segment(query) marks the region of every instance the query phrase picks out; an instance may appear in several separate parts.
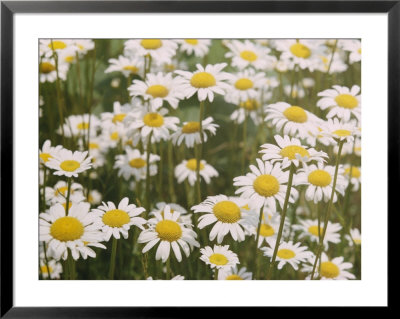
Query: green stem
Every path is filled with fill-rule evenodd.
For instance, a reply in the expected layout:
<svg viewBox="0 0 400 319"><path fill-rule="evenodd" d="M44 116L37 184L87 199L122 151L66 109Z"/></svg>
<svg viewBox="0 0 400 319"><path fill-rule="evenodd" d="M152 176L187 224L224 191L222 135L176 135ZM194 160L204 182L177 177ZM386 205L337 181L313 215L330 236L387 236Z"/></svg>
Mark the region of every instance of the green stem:
<svg viewBox="0 0 400 319"><path fill-rule="evenodd" d="M170 258L168 258L166 262L166 269L167 267L166 275L166 279L169 280L171 279L171 271L170 262Z"/></svg>
<svg viewBox="0 0 400 319"><path fill-rule="evenodd" d="M111 257L110 262L109 275L109 279L112 280L114 279L114 275L116 259L117 245L118 242L116 238L113 235L112 246Z"/></svg>
<svg viewBox="0 0 400 319"><path fill-rule="evenodd" d="M66 210L66 216L68 216L69 208L70 199L71 187L72 181L72 177L69 177L68 180L68 187L66 201L65 212Z"/></svg>
<svg viewBox="0 0 400 319"><path fill-rule="evenodd" d="M284 224L287 210L289 201L293 178L296 168L296 166L292 163L290 167L289 177L286 194L283 208L281 218L278 234L271 262L268 271L267 275L267 279L270 279L271 275L271 272L274 268L277 254L280 243L281 237L282 237L283 229Z"/></svg>
<svg viewBox="0 0 400 319"><path fill-rule="evenodd" d="M168 141L168 147L167 151L168 161L168 181L169 191L170 201L172 202L176 202L176 197L174 189L174 174L173 155L173 146L171 141Z"/></svg>
<svg viewBox="0 0 400 319"><path fill-rule="evenodd" d="M150 208L150 195L149 197L150 189L150 178L151 180L150 173L150 155L151 143L152 131L149 135L147 144L146 155L146 186L145 193L146 191L145 198L146 218Z"/></svg>
<svg viewBox="0 0 400 319"><path fill-rule="evenodd" d="M343 145L345 141L344 140L339 142L339 148L337 157L336 162L334 179L332 189L331 196L325 217L324 226L320 242L318 248L311 275L311 280L313 280L315 272L316 266L321 255L323 248L323 243L325 236L328 223L332 207L335 191L337 180L340 159L343 146Z"/></svg>
<svg viewBox="0 0 400 319"><path fill-rule="evenodd" d="M200 171L200 167L202 152L202 148L204 141L204 139L202 127L202 122L204 110L204 101L200 101L199 120L199 131L201 142L197 147L196 162L196 180L197 196L197 200L199 204L201 201L201 188Z"/></svg>
<svg viewBox="0 0 400 319"><path fill-rule="evenodd" d="M72 253L70 253L67 258L68 267L69 271L69 278L70 280L74 280L75 278L75 262L72 256Z"/></svg>
<svg viewBox="0 0 400 319"><path fill-rule="evenodd" d="M242 137L243 145L242 151L243 153L241 165L241 171L243 172L245 168L246 153L246 149L247 127L248 117L248 112L249 111L245 110L245 118L243 124L243 133Z"/></svg>
<svg viewBox="0 0 400 319"><path fill-rule="evenodd" d="M254 277L257 273L257 277L259 277L259 269L257 261L258 243L259 239L261 226L262 222L263 211L263 207L260 208L259 219L257 229L257 231L255 243L254 256L253 254L254 262ZM253 278L255 279L257 278Z"/></svg>
<svg viewBox="0 0 400 319"><path fill-rule="evenodd" d="M218 276L219 270L220 269L216 268L214 274L214 280L218 280Z"/></svg>
<svg viewBox="0 0 400 319"><path fill-rule="evenodd" d="M328 67L327 72L328 76L331 68L331 67L334 57L334 56L336 49L338 41L339 40L335 40L335 43L332 49L332 52L330 61Z"/></svg>

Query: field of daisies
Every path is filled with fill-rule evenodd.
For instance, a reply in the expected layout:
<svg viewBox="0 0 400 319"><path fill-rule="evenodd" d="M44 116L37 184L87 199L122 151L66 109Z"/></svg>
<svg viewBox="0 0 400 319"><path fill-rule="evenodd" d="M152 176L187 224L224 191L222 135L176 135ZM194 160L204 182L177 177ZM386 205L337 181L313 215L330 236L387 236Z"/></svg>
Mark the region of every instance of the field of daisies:
<svg viewBox="0 0 400 319"><path fill-rule="evenodd" d="M39 44L39 230L39 278L45 280L309 280L338 280L361 279L361 42L349 39L242 39L238 40L180 39L40 39Z"/></svg>

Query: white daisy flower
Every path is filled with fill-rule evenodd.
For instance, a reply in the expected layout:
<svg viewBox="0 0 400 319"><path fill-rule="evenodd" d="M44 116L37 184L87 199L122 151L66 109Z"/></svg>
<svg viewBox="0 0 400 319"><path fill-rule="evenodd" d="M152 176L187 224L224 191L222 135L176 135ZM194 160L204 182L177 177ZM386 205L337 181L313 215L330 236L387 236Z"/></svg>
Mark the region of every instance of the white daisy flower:
<svg viewBox="0 0 400 319"><path fill-rule="evenodd" d="M214 245L213 249L209 246L200 249L201 256L200 259L207 264L210 265L211 269L217 268L218 270L223 269L229 269L235 265L239 264L239 260L237 254L229 250L229 245L219 246L221 245Z"/></svg>
<svg viewBox="0 0 400 319"><path fill-rule="evenodd" d="M350 246L353 246L353 244L360 245L361 245L361 234L359 230L360 229L355 228L350 230L350 235L346 234L345 237L348 241Z"/></svg>
<svg viewBox="0 0 400 319"><path fill-rule="evenodd" d="M65 137L78 137L87 136L89 128L90 126L90 136L96 136L96 131L100 124L99 120L96 116L92 114L89 117L89 114L83 114L79 115L71 115L65 119L65 123L63 124L64 132ZM61 132L61 128L58 131L59 135Z"/></svg>
<svg viewBox="0 0 400 319"><path fill-rule="evenodd" d="M298 84L293 84L293 86L290 84L286 85L283 86L285 87L283 87L285 95L293 99L300 99L304 98L305 94L306 94L303 88L297 85Z"/></svg>
<svg viewBox="0 0 400 319"><path fill-rule="evenodd" d="M64 207L58 203L51 207L48 212L40 214L40 240L46 242L47 246L47 256L53 257L56 261L62 258L65 261L70 253L75 261L79 258L81 250L77 249L83 247L85 242L98 243L103 241L103 234L100 230L101 225L98 224L95 215L89 212L90 204L82 202L77 204L72 205L68 212L68 216L66 216L66 211ZM106 248L101 243L101 248Z"/></svg>
<svg viewBox="0 0 400 319"><path fill-rule="evenodd" d="M326 202L330 201L332 190L335 171L335 166L326 166L322 163L318 163L317 165L313 164L306 166L301 169L297 171L296 178L296 185L308 185L305 195L306 200L311 201L317 203L323 200ZM343 169L339 168L334 195L333 202L337 202L337 196L336 192L343 196L346 186L346 181L343 175Z"/></svg>
<svg viewBox="0 0 400 319"><path fill-rule="evenodd" d="M295 138L291 138L287 136L282 137L278 135L275 135L274 138L278 146L271 144L265 144L261 145L262 150L259 152L265 154L261 157L265 161L270 161L273 163L282 162L282 169L286 168L292 163L297 167L302 162L304 163L312 161L321 162L325 162L325 158L329 156L324 152L318 152L313 148L308 148L302 145L299 139Z"/></svg>
<svg viewBox="0 0 400 319"><path fill-rule="evenodd" d="M261 247L264 241L267 243L269 238L273 238L276 239L279 231L280 221L280 214L278 213L267 214L264 211L262 218L260 229L259 237L257 247ZM290 229L290 222L287 220L285 220L283 231L283 236L287 238L288 232ZM257 229L258 228L254 227L252 232L255 237L257 236Z"/></svg>
<svg viewBox="0 0 400 319"><path fill-rule="evenodd" d="M247 272L247 268L246 267L242 267L238 270L237 266L236 265L230 268L226 268L220 269L222 270L218 272L218 280L252 280L252 274L251 272Z"/></svg>
<svg viewBox="0 0 400 319"><path fill-rule="evenodd" d="M247 173L245 176L235 177L233 186L239 186L240 188L236 190L235 194L239 194L243 198L249 199L249 204L250 208L259 209L265 205L268 205L272 210L276 211L276 200L282 208L283 206L284 200L287 189L287 185L289 175L289 171L283 172L280 163L274 165L269 162L264 162L257 158L258 167L251 165L250 166L251 173ZM289 201L289 202L293 203L299 194L296 189L292 186Z"/></svg>
<svg viewBox="0 0 400 319"><path fill-rule="evenodd" d="M191 121L187 122L184 122L182 128L178 128L178 130L171 135L171 139L173 143L178 146L184 141L187 148L192 148L196 145L201 143L200 126L198 121ZM212 117L208 117L202 121L202 125L203 139L206 143L208 136L207 131L212 135L216 135L216 129L220 126L212 121L214 121Z"/></svg>
<svg viewBox="0 0 400 319"><path fill-rule="evenodd" d="M129 56L142 56L140 57L150 56L153 62L157 65L170 62L172 57L176 54L176 51L178 46L176 42L172 40L160 39L136 39L132 40L129 40L124 43L124 55Z"/></svg>
<svg viewBox="0 0 400 319"><path fill-rule="evenodd" d="M294 230L302 232L299 236L299 239L305 238L309 238L313 242L319 243L319 235L322 236L324 227L324 222L320 221L320 228L318 234L318 219L313 220L307 219L305 220L299 220L300 224L292 226ZM336 244L340 242L340 235L339 231L343 228L339 223L332 223L328 221L328 225L326 231L323 244L326 251L328 248L329 242Z"/></svg>
<svg viewBox="0 0 400 319"><path fill-rule="evenodd" d="M58 54L58 63L63 63L72 64L76 63L77 53L77 47L73 46L70 46L63 50Z"/></svg>
<svg viewBox="0 0 400 319"><path fill-rule="evenodd" d="M110 65L109 66L104 72L107 73L116 72L120 72L126 77L132 76L135 75L142 75L143 73L144 66L144 62L143 58L139 58L138 56L130 56L128 57L121 55L116 59L114 58L109 59L108 61Z"/></svg>
<svg viewBox="0 0 400 319"><path fill-rule="evenodd" d="M73 40L63 39L40 39L39 42L39 46L40 56L44 55L46 57L51 57L53 54L53 50L58 54L59 54L64 50L74 46L74 44Z"/></svg>
<svg viewBox="0 0 400 319"><path fill-rule="evenodd" d="M68 186L67 182L59 180L53 187L45 187L45 197L46 201L50 204L60 203L64 203L66 199L68 190ZM77 203L85 200L83 193L83 188L81 184L77 183L71 183L70 194L70 202Z"/></svg>
<svg viewBox="0 0 400 319"><path fill-rule="evenodd" d="M324 253L322 253L321 258L321 267L320 274L318 274L318 266L316 269L316 275L321 276L321 280L340 280L357 279L354 275L346 270L353 268L353 264L349 262L344 262L344 257L337 257L331 260L329 260L328 256ZM311 272L315 261L315 256L309 261L311 265L304 265L302 269L303 272ZM306 279L310 279L309 275Z"/></svg>
<svg viewBox="0 0 400 319"><path fill-rule="evenodd" d="M39 64L39 79L41 83L48 82L52 82L56 81L57 77L57 74L55 62L53 58L44 58L46 57L42 58ZM64 80L65 81L67 77L67 73L69 68L69 64L61 62L59 63L58 64L58 73L60 80Z"/></svg>
<svg viewBox="0 0 400 319"><path fill-rule="evenodd" d="M259 125L262 121L262 116L263 110L261 109L261 105L259 96L254 99L249 99L238 104L239 107L231 114L230 119L234 121L239 124L243 123L245 120L247 115L251 118L255 125ZM266 97L265 93L263 97Z"/></svg>
<svg viewBox="0 0 400 319"><path fill-rule="evenodd" d="M353 154L353 143L344 143L342 149L341 154L344 155L349 155ZM362 147L361 138L356 137L354 141L355 145L354 146L354 154L360 157L361 155L361 145ZM338 154L338 145L335 145L333 150L335 154Z"/></svg>
<svg viewBox="0 0 400 319"><path fill-rule="evenodd" d="M314 79L309 77L306 77L301 80L301 82L303 87L307 89L310 89L314 87L316 82L315 81Z"/></svg>
<svg viewBox="0 0 400 319"><path fill-rule="evenodd" d="M259 95L257 91L258 90L265 85L266 80L265 73L261 72L256 73L253 69L246 69L238 73L233 74L229 82L233 87L228 91L224 97L228 103L236 104L247 101L247 100L256 98Z"/></svg>
<svg viewBox="0 0 400 319"><path fill-rule="evenodd" d="M90 152L92 167L95 169L104 166L106 162L105 154L96 149L95 149ZM109 146L108 144L107 147ZM93 173L95 172L90 172Z"/></svg>
<svg viewBox="0 0 400 319"><path fill-rule="evenodd" d="M136 181L140 181L146 178L146 170L147 152L145 152L142 155L138 149L131 149L130 147L126 147L125 150L126 154L116 156L115 161L114 168L118 169L118 176L123 176L125 180L129 180L131 176L135 177ZM159 156L151 153L149 159L150 165L149 172L151 177L157 174L157 167L156 162L160 160Z"/></svg>
<svg viewBox="0 0 400 319"><path fill-rule="evenodd" d="M194 54L196 57L201 58L208 54L209 50L209 48L211 45L211 40L209 39L184 39L180 40L176 40L180 45L179 51L186 53L188 55Z"/></svg>
<svg viewBox="0 0 400 319"><path fill-rule="evenodd" d="M50 277L52 279L60 279L60 275L63 271L63 269L61 263L53 259L48 260L48 263L46 264L44 253L40 255L40 272L38 273L41 273L43 278L46 279Z"/></svg>
<svg viewBox="0 0 400 319"><path fill-rule="evenodd" d="M196 93L200 102L208 99L211 103L214 98L214 93L224 95L226 90L232 89L231 88L230 84L223 82L231 78L231 74L221 71L228 65L225 63L221 63L213 65L208 64L205 68L199 64L196 64L197 70L193 72L178 70L174 72L182 76L182 84L179 89L182 91L186 98L189 98Z"/></svg>
<svg viewBox="0 0 400 319"><path fill-rule="evenodd" d="M40 163L45 164L52 158L57 155L60 150L64 148L62 147L64 146L60 145L53 147L51 146L51 142L50 140L46 140L43 144L42 148L39 152Z"/></svg>
<svg viewBox="0 0 400 319"><path fill-rule="evenodd" d="M358 120L362 119L361 118L361 102L360 87L357 85L353 85L351 89L343 86L335 85L334 84L333 89L328 89L318 93L318 96L323 97L317 102L317 106L323 110L330 109L326 116L328 119L336 116L346 122L349 121L352 115Z"/></svg>
<svg viewBox="0 0 400 319"><path fill-rule="evenodd" d="M199 247L199 244L196 240L197 234L183 223L179 222L180 213L176 211L171 213L169 205L164 206L164 212L163 216L157 212L155 212L155 218L148 219L148 224L149 228L141 232L138 239L138 243L147 243L143 249L142 253L149 251L152 247L159 243L156 253L156 260L162 260L163 263L169 258L171 247L178 262L182 261L181 248L187 257L189 256L192 247Z"/></svg>
<svg viewBox="0 0 400 319"><path fill-rule="evenodd" d="M317 70L318 70L325 73L329 70L329 74L345 72L348 68L347 64L343 62L341 54L337 52L333 55L333 59L330 51L328 54L324 55L320 55L321 62L319 66L317 66Z"/></svg>
<svg viewBox="0 0 400 319"><path fill-rule="evenodd" d="M361 167L353 165L352 167L349 163L344 165L344 170L343 174L345 181L344 180L345 185L345 189L347 189L349 182L349 180L352 185L352 191L356 192L357 191L359 190L361 183Z"/></svg>
<svg viewBox="0 0 400 319"><path fill-rule="evenodd" d="M276 58L269 54L271 50L268 48L254 43L248 40L242 41L234 40L226 44L230 51L231 52L226 53L224 57L232 59L232 66L238 67L241 70L248 67L252 67L258 70L266 71L267 70L272 70L276 62Z"/></svg>
<svg viewBox="0 0 400 319"><path fill-rule="evenodd" d="M344 51L348 51L350 53L349 58L350 65L351 64L361 61L361 55L362 51L361 46L361 41L359 40L352 40L344 39L338 41L338 46L342 48Z"/></svg>
<svg viewBox="0 0 400 319"><path fill-rule="evenodd" d="M212 241L217 237L217 243L220 244L225 236L230 233L234 241L243 241L245 237L244 229L243 225L247 225L252 224L252 219L247 210L241 207L246 206L249 200L236 197L230 197L223 195L218 195L216 196L208 196L205 201L190 208L196 213L205 213L199 217L197 226L200 230L211 224L215 224L212 228L209 234L209 240Z"/></svg>
<svg viewBox="0 0 400 319"><path fill-rule="evenodd" d="M97 205L101 203L102 199L102 194L97 190L94 189L89 191L88 200L88 202L92 205Z"/></svg>
<svg viewBox="0 0 400 319"><path fill-rule="evenodd" d="M145 209L141 207L137 207L133 204L129 204L129 199L126 197L120 201L117 208L114 203L109 201L106 205L105 201L96 209L92 209L92 211L95 215L97 224L101 225L101 229L105 235L104 240L109 241L112 235L116 239L120 239L120 233L127 240L129 229L134 225L143 230L144 229L143 224L145 224L146 220L138 215L143 213Z"/></svg>
<svg viewBox="0 0 400 319"><path fill-rule="evenodd" d="M181 275L177 275L172 278L169 280L183 280L185 279L184 276ZM146 280L153 280L153 279L150 275L147 279L146 277Z"/></svg>
<svg viewBox="0 0 400 319"><path fill-rule="evenodd" d="M181 164L178 164L175 168L175 176L177 179L178 183L182 183L187 178L189 183L193 187L197 179L196 172L197 164L197 160L194 158L187 160L183 160ZM212 177L216 177L219 176L218 172L210 165L204 160L201 160L199 169L200 177L202 177L207 184L209 184Z"/></svg>
<svg viewBox="0 0 400 319"><path fill-rule="evenodd" d="M175 212L176 210L180 215L180 216L177 221L187 225L187 227L191 227L192 222L191 217L192 214L190 212L189 215L187 210L181 206L175 203L171 203L159 202L157 204L156 202L156 207L150 212L150 216L155 216L155 213L158 213L162 215L160 216L164 216L164 209L167 204L170 208L170 210L171 214Z"/></svg>
<svg viewBox="0 0 400 319"><path fill-rule="evenodd" d="M61 149L58 154L47 162L47 167L56 170L53 174L56 175L70 177L78 177L78 174L82 172L91 168L91 156L87 156L88 152L87 151L83 152L75 151L75 152L65 149Z"/></svg>
<svg viewBox="0 0 400 319"><path fill-rule="evenodd" d="M329 119L321 125L321 135L325 136L330 140L331 144L336 145L340 141L345 141L345 143L352 143L354 141L354 137L357 133L357 129L356 124L354 120L346 123L346 122L341 121L337 118L333 118L333 120Z"/></svg>
<svg viewBox="0 0 400 319"><path fill-rule="evenodd" d="M315 115L309 112L303 108L299 106L291 105L285 102L280 102L268 105L265 110L266 115L265 120L266 122L270 121L275 126L278 131L282 130L285 135L297 136L298 135L303 138L310 134L314 134L318 133L318 129L317 125L318 119Z"/></svg>
<svg viewBox="0 0 400 319"><path fill-rule="evenodd" d="M281 242L279 245L276 257L278 264L277 268L280 269L288 262L295 270L298 270L298 265L302 262L306 261L313 256L313 253L307 250L307 247L301 246L300 247L301 243L299 242L295 244L291 241L287 242ZM264 256L272 258L276 243L276 240L272 238L268 240L270 247L263 247L260 249L264 252Z"/></svg>
<svg viewBox="0 0 400 319"><path fill-rule="evenodd" d="M93 40L89 39L74 39L73 41L73 45L76 47L79 54L82 55L86 54L88 51L93 50L95 46L95 42Z"/></svg>
<svg viewBox="0 0 400 319"><path fill-rule="evenodd" d="M113 112L105 112L101 113L101 119L102 121L107 123L111 122L114 124L123 123L124 120L127 114L133 110L133 105L129 103L126 103L122 105L117 101L113 103Z"/></svg>
<svg viewBox="0 0 400 319"><path fill-rule="evenodd" d="M172 73L164 74L161 72L155 74L148 73L146 77L146 81L136 80L133 81L133 85L129 86L128 89L130 96L136 97L141 96L145 101L149 101L152 110L154 111L161 107L164 101L168 102L172 108L177 109L179 101L184 98L184 95L180 89L182 78L178 77L173 78Z"/></svg>

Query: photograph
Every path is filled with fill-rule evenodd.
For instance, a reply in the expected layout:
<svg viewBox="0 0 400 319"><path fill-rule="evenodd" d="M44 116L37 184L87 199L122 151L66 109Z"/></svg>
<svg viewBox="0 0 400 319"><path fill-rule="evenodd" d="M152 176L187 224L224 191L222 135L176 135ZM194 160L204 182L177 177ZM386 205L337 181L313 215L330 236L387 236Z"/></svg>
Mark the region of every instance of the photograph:
<svg viewBox="0 0 400 319"><path fill-rule="evenodd" d="M67 38L39 38L37 43L38 97L38 135L38 186L37 239L38 259L34 270L39 280L349 280L361 280L361 197L362 191L361 174L361 76L362 38Z"/></svg>

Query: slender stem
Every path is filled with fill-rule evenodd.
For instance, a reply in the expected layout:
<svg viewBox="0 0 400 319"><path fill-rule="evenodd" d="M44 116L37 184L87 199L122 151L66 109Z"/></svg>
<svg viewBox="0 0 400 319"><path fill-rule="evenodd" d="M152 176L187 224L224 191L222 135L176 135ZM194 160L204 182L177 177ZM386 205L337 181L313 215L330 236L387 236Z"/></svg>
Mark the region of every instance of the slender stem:
<svg viewBox="0 0 400 319"><path fill-rule="evenodd" d="M327 72L327 74L329 74L333 60L334 60L334 56L336 49L338 41L339 40L335 40L334 47L333 45L331 57L328 67Z"/></svg>
<svg viewBox="0 0 400 319"><path fill-rule="evenodd" d="M176 201L176 197L174 189L174 174L173 155L173 146L171 141L168 141L168 147L167 151L168 161L168 179L169 193L171 203Z"/></svg>
<svg viewBox="0 0 400 319"><path fill-rule="evenodd" d="M118 242L116 238L113 235L112 246L111 257L110 262L109 275L109 279L112 280L114 279L114 275L116 259L117 245Z"/></svg>
<svg viewBox="0 0 400 319"><path fill-rule="evenodd" d="M292 186L293 178L296 168L296 166L292 163L290 167L289 177L286 194L283 208L281 218L279 229L275 246L271 262L268 271L267 275L267 279L270 279L271 273L275 265L276 258L282 235L287 210Z"/></svg>
<svg viewBox="0 0 400 319"><path fill-rule="evenodd" d="M215 268L214 276L214 280L218 280L218 276L219 270L218 268Z"/></svg>
<svg viewBox="0 0 400 319"><path fill-rule="evenodd" d="M167 267L166 275L166 279L169 280L171 279L171 271L170 262L170 258L168 258L166 262L166 269Z"/></svg>
<svg viewBox="0 0 400 319"><path fill-rule="evenodd" d="M331 196L325 217L324 226L320 242L318 248L312 271L311 276L311 280L313 280L315 272L316 266L321 255L323 247L323 243L325 236L328 223L330 214L332 209L333 200L334 198L337 179L341 154L343 146L343 145L345 141L344 140L339 142L339 148L337 157L336 161L335 172L332 189Z"/></svg>
<svg viewBox="0 0 400 319"><path fill-rule="evenodd" d="M71 187L72 181L72 177L69 177L68 180L68 187L66 201L65 212L66 210L66 216L68 216L69 208L70 199Z"/></svg>
<svg viewBox="0 0 400 319"><path fill-rule="evenodd" d="M79 54L77 50L76 52L76 58L77 74L78 82L77 80L78 86L79 95L80 101L80 105L82 108L83 103L82 86L81 80L80 63Z"/></svg>
<svg viewBox="0 0 400 319"><path fill-rule="evenodd" d="M242 160L241 165L241 171L244 171L245 166L246 154L246 146L247 140L246 142L247 134L247 127L248 117L248 112L249 111L245 110L245 118L243 124L242 140L243 144L242 152L243 152Z"/></svg>
<svg viewBox="0 0 400 319"><path fill-rule="evenodd" d="M204 101L200 101L199 120L199 131L201 142L197 147L196 162L196 176L197 200L199 204L201 201L201 189L200 170L200 166L202 154L202 148L204 141L204 139L202 127L202 122L204 110Z"/></svg>
<svg viewBox="0 0 400 319"><path fill-rule="evenodd" d="M72 256L72 253L70 253L67 258L68 267L69 271L69 278L70 280L74 280L75 278L75 262Z"/></svg>
<svg viewBox="0 0 400 319"><path fill-rule="evenodd" d="M353 142L352 154L351 157L351 161L348 179L348 185L346 189L345 200L343 212L344 217L347 217L348 213L348 210L350 202L350 197L352 186L351 181L353 173L353 169L354 165L353 164L355 152L355 139Z"/></svg>
<svg viewBox="0 0 400 319"><path fill-rule="evenodd" d="M50 268L48 264L47 250L46 244L47 243L43 242L43 248L44 254L45 264L47 269L48 279L50 280L52 279L50 275L51 275L50 272Z"/></svg>
<svg viewBox="0 0 400 319"><path fill-rule="evenodd" d="M146 153L146 178L145 201L146 215L147 215L150 209L150 195L149 197L150 189L150 151L151 145L152 131L149 135L147 144Z"/></svg>
<svg viewBox="0 0 400 319"><path fill-rule="evenodd" d="M254 275L255 277L257 273L257 277L259 277L259 272L258 274L259 269L257 260L258 244L259 240L260 232L262 221L263 211L263 207L261 207L260 210L259 215L259 219L257 228L257 232L256 236L254 254L253 253L254 263Z"/></svg>

